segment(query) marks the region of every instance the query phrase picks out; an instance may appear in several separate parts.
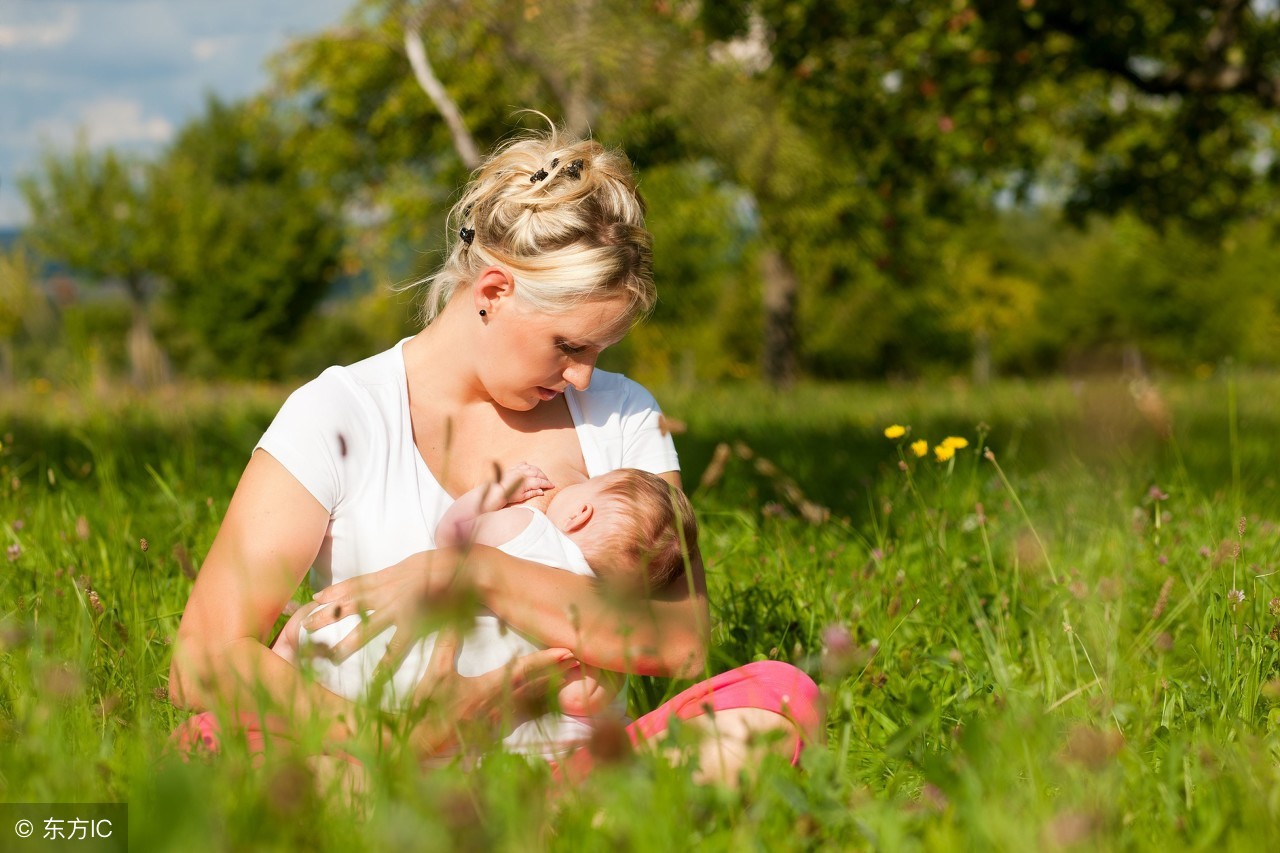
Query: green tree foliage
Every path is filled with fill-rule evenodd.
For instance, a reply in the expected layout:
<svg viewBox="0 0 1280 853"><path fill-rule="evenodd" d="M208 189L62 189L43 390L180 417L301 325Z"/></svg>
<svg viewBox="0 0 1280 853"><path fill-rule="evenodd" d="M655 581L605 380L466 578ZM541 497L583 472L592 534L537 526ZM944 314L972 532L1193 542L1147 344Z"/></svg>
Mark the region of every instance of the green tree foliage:
<svg viewBox="0 0 1280 853"><path fill-rule="evenodd" d="M0 249L0 386L11 385L14 379L17 344L24 338L30 339L44 334L50 324L50 311L47 301L38 288L36 265L29 251L19 243L7 249Z"/></svg>
<svg viewBox="0 0 1280 853"><path fill-rule="evenodd" d="M154 291L154 277L169 246L151 203L148 165L126 159L109 150L101 155L91 153L83 140L66 156L48 152L37 175L25 176L19 184L33 217L27 233L33 247L46 257L60 261L93 283L117 282L123 285L131 306L132 322L128 333L127 346L133 382L142 387L166 380L168 373L167 359L157 346L152 330L148 305Z"/></svg>
<svg viewBox="0 0 1280 853"><path fill-rule="evenodd" d="M162 219L167 243L161 266L167 285L165 304L166 337L188 368L196 373L259 377L277 375L286 351L302 323L327 292L338 268L342 244L341 227L326 186L305 169L287 122L264 100L230 106L211 98L203 117L185 127L161 164L155 180L155 205Z"/></svg>
<svg viewBox="0 0 1280 853"><path fill-rule="evenodd" d="M836 229L856 238L857 248L891 283L896 323L916 330L922 321L936 332L968 325L980 350L987 333L996 349L1012 353L1031 344L998 340L1026 324L1009 322L1004 332L977 333L993 294L989 286L971 293L982 260L957 261L956 224L990 219L993 205L1020 201L1059 206L1080 225L1093 214L1133 213L1141 223L1172 230L1161 251L1171 267L1149 300L1117 279L1116 266L1103 263L1088 284L1104 331L1083 335L1086 340L1123 338L1160 356L1174 356L1192 318L1205 317L1207 291L1191 286L1195 271L1222 264L1216 242L1231 224L1274 213L1280 169L1274 154L1280 135L1280 11L1272 4L1209 0L1172 4L1135 0L1117 3L1052 0L839 4L802 0L748 0L730 4L701 3L701 21L712 38L733 39L768 49L757 73L787 108L787 115L822 146L832 167L820 195L804 194L814 210L845 192L857 209ZM861 362L846 342L873 340L849 317L835 334L822 333L840 303L814 287L821 276L801 261L801 337L809 368L856 368ZM843 265L835 277L853 294L885 293L879 278L857 263ZM1018 287L1003 286L1006 303L1026 316L1036 281L1023 276ZM891 322L879 354L900 363L905 341ZM808 233L831 239L821 226L810 225L789 244L799 249ZM1147 230L1127 251L1139 255L1158 235ZM1196 262L1187 268L1167 254L1177 246ZM1225 338L1204 351L1226 352ZM821 244L804 254L830 256ZM987 284L1014 280L997 273Z"/></svg>
<svg viewBox="0 0 1280 853"><path fill-rule="evenodd" d="M661 304L652 326L628 343L632 366L666 377L742 375L762 359L766 375L784 379L796 366L811 375L839 377L973 361L976 368L1035 370L1138 348L1162 364L1250 351L1263 358L1271 289L1240 258L1262 250L1264 240L1245 240L1242 253L1226 252L1221 236L1274 210L1278 9L1232 0L1181 3L945 0L880 5L788 0L636 5L583 0L483 0L463 6L443 0L362 0L341 27L297 44L276 63L280 90L305 108L309 128L303 154L365 214L355 240L361 265L394 282L422 273L432 264L443 214L467 170L448 122L411 73L406 35L416 34L467 131L487 149L523 120L514 109L529 106L626 148L641 168L659 250ZM1076 222L1132 214L1074 236L1057 233L1034 238L1042 257L1017 244L1053 217L1010 212L1012 206L1064 212ZM1252 282L1222 299L1193 283L1229 268Z"/></svg>

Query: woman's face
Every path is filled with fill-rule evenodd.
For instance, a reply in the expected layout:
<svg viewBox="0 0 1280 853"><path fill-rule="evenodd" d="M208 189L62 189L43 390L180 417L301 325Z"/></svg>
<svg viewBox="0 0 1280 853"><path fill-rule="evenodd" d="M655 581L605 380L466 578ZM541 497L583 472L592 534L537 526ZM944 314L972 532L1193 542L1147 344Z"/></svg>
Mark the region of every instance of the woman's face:
<svg viewBox="0 0 1280 853"><path fill-rule="evenodd" d="M630 326L629 303L625 296L586 302L568 312L556 314L538 313L516 296L508 296L490 304L482 331L479 376L486 392L496 403L511 410L526 411L554 399L570 385L580 391L588 387L600 352L623 339Z"/></svg>

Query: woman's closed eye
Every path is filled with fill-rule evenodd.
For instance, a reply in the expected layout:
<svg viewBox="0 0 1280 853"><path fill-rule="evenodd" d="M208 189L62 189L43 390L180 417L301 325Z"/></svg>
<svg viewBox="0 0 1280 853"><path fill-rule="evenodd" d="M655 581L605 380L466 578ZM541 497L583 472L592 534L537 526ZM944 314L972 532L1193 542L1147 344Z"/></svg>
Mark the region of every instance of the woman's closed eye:
<svg viewBox="0 0 1280 853"><path fill-rule="evenodd" d="M575 345L565 341L558 341L556 345L560 351L568 355L578 355L583 353L589 348L584 345Z"/></svg>

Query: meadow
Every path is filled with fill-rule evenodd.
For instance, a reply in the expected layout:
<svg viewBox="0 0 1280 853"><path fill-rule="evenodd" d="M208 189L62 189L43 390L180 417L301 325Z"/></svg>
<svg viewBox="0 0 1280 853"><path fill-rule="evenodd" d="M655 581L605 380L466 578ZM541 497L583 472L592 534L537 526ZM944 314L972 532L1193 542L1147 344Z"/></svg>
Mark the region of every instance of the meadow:
<svg viewBox="0 0 1280 853"><path fill-rule="evenodd" d="M687 485L699 514L712 599L714 671L764 657L791 661L816 677L827 704L827 743L807 750L803 771L767 759L734 790L692 784L689 771L646 755L620 757L574 788L554 783L546 767L501 754L424 772L401 750L368 751L370 790L354 799L316 775L297 750L283 745L256 762L233 742L217 761L184 762L167 748L169 732L187 715L169 704L166 685L171 645L183 604L249 452L286 392L274 387L190 387L144 397L28 387L0 395L0 801L128 802L132 849L812 849L1269 848L1280 842L1280 518L1273 440L1280 434L1280 378L1223 370L1198 378L1147 383L1107 378L995 384L804 385L782 395L749 385L656 390L676 429ZM682 684L633 678L632 711L644 711ZM943 460L935 448L948 436L968 442Z"/></svg>

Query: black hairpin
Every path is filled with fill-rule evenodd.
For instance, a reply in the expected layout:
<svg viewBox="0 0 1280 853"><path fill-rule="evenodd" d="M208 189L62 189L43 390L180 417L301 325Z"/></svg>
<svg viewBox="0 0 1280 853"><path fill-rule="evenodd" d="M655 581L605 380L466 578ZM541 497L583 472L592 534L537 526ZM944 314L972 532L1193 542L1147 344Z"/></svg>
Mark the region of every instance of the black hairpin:
<svg viewBox="0 0 1280 853"><path fill-rule="evenodd" d="M550 165L550 169L555 169L559 164L559 159L554 157Z"/></svg>
<svg viewBox="0 0 1280 853"><path fill-rule="evenodd" d="M543 169L540 169L530 176L530 180L533 184L546 178L548 175L547 171Z"/></svg>
<svg viewBox="0 0 1280 853"><path fill-rule="evenodd" d="M459 229L458 235L461 240L469 246L473 242L475 234L475 230L464 226Z"/></svg>
<svg viewBox="0 0 1280 853"><path fill-rule="evenodd" d="M579 179L581 175L581 171L584 166L584 161L581 159L575 159L570 165L565 168L564 173L574 179Z"/></svg>

